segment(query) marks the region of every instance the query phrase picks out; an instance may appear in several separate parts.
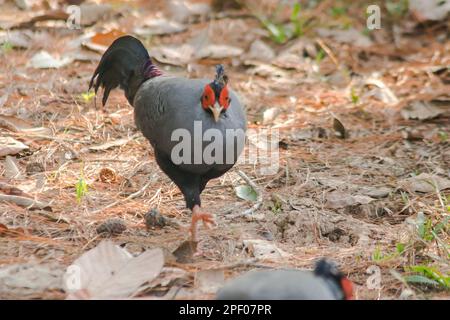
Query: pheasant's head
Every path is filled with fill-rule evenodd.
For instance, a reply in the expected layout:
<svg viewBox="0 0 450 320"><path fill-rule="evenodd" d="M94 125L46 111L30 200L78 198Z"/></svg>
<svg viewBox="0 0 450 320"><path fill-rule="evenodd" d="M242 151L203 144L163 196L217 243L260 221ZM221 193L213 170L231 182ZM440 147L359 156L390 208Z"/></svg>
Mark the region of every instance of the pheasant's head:
<svg viewBox="0 0 450 320"><path fill-rule="evenodd" d="M325 259L322 259L318 261L317 260L314 272L316 276L319 276L325 279L333 281L337 286L340 290L344 300L353 300L353 285L351 281L347 278L344 275L337 267L334 263Z"/></svg>
<svg viewBox="0 0 450 320"><path fill-rule="evenodd" d="M227 85L228 81L228 78L225 72L223 65L216 65L216 75L214 81L206 85L201 98L201 102L202 106L205 111L210 111L216 122L219 120L221 113L225 112L229 106L231 101Z"/></svg>

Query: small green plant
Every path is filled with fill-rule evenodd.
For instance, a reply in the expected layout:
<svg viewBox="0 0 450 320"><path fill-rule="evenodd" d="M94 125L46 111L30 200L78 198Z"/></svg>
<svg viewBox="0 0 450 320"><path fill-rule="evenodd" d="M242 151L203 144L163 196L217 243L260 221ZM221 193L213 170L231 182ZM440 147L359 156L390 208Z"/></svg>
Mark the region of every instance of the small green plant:
<svg viewBox="0 0 450 320"><path fill-rule="evenodd" d="M271 206L271 211L275 214L280 213L282 210L282 203L279 199L275 199L274 198L273 203Z"/></svg>
<svg viewBox="0 0 450 320"><path fill-rule="evenodd" d="M406 245L402 243L397 243L396 246L396 250L397 254L401 255L402 254L405 252Z"/></svg>
<svg viewBox="0 0 450 320"><path fill-rule="evenodd" d="M447 142L448 140L448 134L446 132L440 131L438 133L439 139L440 137L441 142Z"/></svg>
<svg viewBox="0 0 450 320"><path fill-rule="evenodd" d="M337 6L332 6L330 10L331 15L333 18L337 18L345 14L346 13L346 9L345 7Z"/></svg>
<svg viewBox="0 0 450 320"><path fill-rule="evenodd" d="M325 51L321 48L316 55L315 60L318 65L325 57Z"/></svg>
<svg viewBox="0 0 450 320"><path fill-rule="evenodd" d="M82 93L81 96L82 99L85 103L89 103L95 96L95 92L93 91L87 91L89 92Z"/></svg>
<svg viewBox="0 0 450 320"><path fill-rule="evenodd" d="M273 41L279 44L285 43L291 39L304 35L305 21L301 14L301 6L299 2L297 2L293 5L290 17L289 22L284 24L276 22L271 19L264 17L258 16L258 18L265 28L269 31L270 37Z"/></svg>
<svg viewBox="0 0 450 320"><path fill-rule="evenodd" d="M359 103L360 99L360 98L354 87L352 87L351 90L351 99L352 103L356 105L357 104Z"/></svg>
<svg viewBox="0 0 450 320"><path fill-rule="evenodd" d="M300 14L301 6L299 2L298 2L294 4L290 19L291 22L294 28L293 31L293 37L298 37L302 35L303 35L303 30L304 22L301 17Z"/></svg>
<svg viewBox="0 0 450 320"><path fill-rule="evenodd" d="M378 246L377 246L372 254L372 261L380 263L386 261L387 261L396 257L399 255L398 250L398 248L396 252L389 254L383 253L380 247Z"/></svg>
<svg viewBox="0 0 450 320"><path fill-rule="evenodd" d="M12 43L8 41L3 42L0 46L1 50L2 53L6 54L10 52L11 50L12 52L13 47Z"/></svg>
<svg viewBox="0 0 450 320"><path fill-rule="evenodd" d="M82 170L80 177L75 186L76 194L76 198L78 203L81 203L82 199L88 192L88 186L84 178L83 172Z"/></svg>
<svg viewBox="0 0 450 320"><path fill-rule="evenodd" d="M394 18L400 18L404 16L408 12L409 8L409 0L399 0L395 1L386 1L386 9L390 15Z"/></svg>
<svg viewBox="0 0 450 320"><path fill-rule="evenodd" d="M404 277L407 282L412 283L416 283L428 285L432 285L438 287L438 286L442 287L446 289L450 289L450 275L444 274L434 267L425 265L415 265L413 266L405 267L405 272L415 273Z"/></svg>

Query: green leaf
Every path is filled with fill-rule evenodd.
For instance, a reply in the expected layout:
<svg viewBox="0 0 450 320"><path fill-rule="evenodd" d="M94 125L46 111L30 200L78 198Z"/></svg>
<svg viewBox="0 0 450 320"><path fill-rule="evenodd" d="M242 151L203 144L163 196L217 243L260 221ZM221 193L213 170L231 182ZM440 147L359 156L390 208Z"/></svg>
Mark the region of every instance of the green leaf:
<svg viewBox="0 0 450 320"><path fill-rule="evenodd" d="M322 49L320 49L317 54L315 58L316 63L318 64L324 59L325 55L325 51Z"/></svg>
<svg viewBox="0 0 450 320"><path fill-rule="evenodd" d="M428 285L439 286L439 283L424 276L420 275L412 275L408 276L405 276L404 279L406 281L409 283L417 283L424 284Z"/></svg>
<svg viewBox="0 0 450 320"><path fill-rule="evenodd" d="M401 243L397 243L396 248L396 249L399 254L402 254L404 252L405 248L405 244Z"/></svg>
<svg viewBox="0 0 450 320"><path fill-rule="evenodd" d="M76 192L76 198L78 202L81 202L81 199L86 195L88 191L88 187L86 181L81 177L78 181L75 186Z"/></svg>
<svg viewBox="0 0 450 320"><path fill-rule="evenodd" d="M353 104L357 104L358 103L360 99L357 93L355 88L353 86L351 89L351 100Z"/></svg>
<svg viewBox="0 0 450 320"><path fill-rule="evenodd" d="M235 189L236 195L240 198L244 200L251 201L256 201L257 199L257 194L255 190L250 186L246 185L240 185L242 186L237 186Z"/></svg>
<svg viewBox="0 0 450 320"><path fill-rule="evenodd" d="M436 285L440 285L447 288L450 288L450 280L448 276L444 275L438 270L432 267L425 265L418 265L414 266L410 266L406 269L408 269L413 272L419 273L424 277L436 283Z"/></svg>
<svg viewBox="0 0 450 320"><path fill-rule="evenodd" d="M292 22L297 21L301 8L301 6L299 2L296 2L293 7L293 8L290 19L291 19Z"/></svg>

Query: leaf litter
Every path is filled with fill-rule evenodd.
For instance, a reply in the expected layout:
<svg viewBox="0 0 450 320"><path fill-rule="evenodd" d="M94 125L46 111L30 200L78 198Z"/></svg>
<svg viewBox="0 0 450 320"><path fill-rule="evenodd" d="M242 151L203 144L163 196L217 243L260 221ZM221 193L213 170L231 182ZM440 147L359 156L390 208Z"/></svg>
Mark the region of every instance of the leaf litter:
<svg viewBox="0 0 450 320"><path fill-rule="evenodd" d="M299 269L311 268L316 258L326 255L338 261L357 286L356 297L367 299L414 297L447 298L446 292L403 284L391 271L404 276L415 276L402 267L429 261L448 273L441 244L449 239L444 231L433 241L419 240L407 220L423 213L422 234L426 239L428 226L438 227L448 213L448 101L446 77L448 44L441 40L448 27L434 9L419 17L413 5L403 20L393 21L394 26L367 33L358 17L364 10L359 3L349 4L346 14L307 6L299 12L309 19L303 34L279 45L246 5L219 13L202 1L156 1L131 8L128 3L103 1L104 6L85 16L82 29L68 32L64 21L65 13L57 3L52 13L37 0L38 13L28 14L9 1L0 16L1 29L0 122L0 151L0 270L6 271L9 285L0 294L2 298L214 298L214 291L230 278L256 267L277 268L281 265ZM251 129L278 129L280 138L269 146L279 146L278 170L262 175L263 163L240 163L224 177L212 181L204 191L202 200L218 218L218 228L200 231L201 243L189 243L188 227L190 218L177 187L158 170L150 147L136 130L129 106L122 94L113 91L109 105L101 112L86 88L101 53L119 36L139 29L148 34L140 37L165 74L210 78L212 66L218 62L226 64L231 86L242 96ZM61 274L75 261L90 278L77 291L61 291ZM368 266L375 264L382 268L382 290L376 292L365 287ZM98 235L97 228L111 219L121 219L127 230ZM285 7L272 24L291 23L289 7ZM267 18L277 7L270 0L259 7ZM11 156L21 177L9 173L6 156ZM49 281L47 286L20 268L29 268ZM81 175L87 187L82 196L78 197L76 187ZM244 186L244 197L251 202L237 200L236 188ZM249 136L252 144L267 152L268 146ZM404 243L405 252L401 254L395 250ZM160 215L146 215L152 207ZM150 27L142 21L160 21ZM19 274L16 285L9 280ZM245 185L239 172L246 172ZM112 261L114 268L101 266ZM101 284L94 279L107 279Z"/></svg>

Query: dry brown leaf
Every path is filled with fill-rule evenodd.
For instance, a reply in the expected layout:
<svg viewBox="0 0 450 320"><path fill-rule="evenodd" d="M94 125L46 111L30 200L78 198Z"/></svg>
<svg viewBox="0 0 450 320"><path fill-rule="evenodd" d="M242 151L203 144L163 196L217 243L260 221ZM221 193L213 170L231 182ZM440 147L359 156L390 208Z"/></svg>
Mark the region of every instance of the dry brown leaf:
<svg viewBox="0 0 450 320"><path fill-rule="evenodd" d="M404 188L409 191L426 193L439 191L444 190L450 188L450 180L436 175L432 175L427 173L422 173L420 175L406 179L400 182L400 185Z"/></svg>
<svg viewBox="0 0 450 320"><path fill-rule="evenodd" d="M156 278L160 273L164 264L164 258L163 251L159 249L147 250L135 258L126 250L114 244L110 241L104 240L96 247L86 252L71 265L64 276L64 283L65 289L68 294L67 299L79 299L82 292L82 298L95 299L102 299L129 298L136 294L139 289L144 283L149 282Z"/></svg>
<svg viewBox="0 0 450 320"><path fill-rule="evenodd" d="M34 127L28 122L22 119L12 116L0 115L0 126L8 129L14 132L21 132L29 134L35 134L46 135L51 134L51 130L49 128L39 127Z"/></svg>
<svg viewBox="0 0 450 320"><path fill-rule="evenodd" d="M244 247L245 247L249 254L256 258L260 259L264 259L275 260L289 256L289 254L278 248L275 244L265 240L255 239L250 239L248 240L243 240Z"/></svg>
<svg viewBox="0 0 450 320"><path fill-rule="evenodd" d="M138 35L143 36L160 35L164 35L177 33L185 31L187 28L186 26L175 21L171 21L166 19L153 19L145 21L143 27L138 27L133 30Z"/></svg>
<svg viewBox="0 0 450 320"><path fill-rule="evenodd" d="M8 155L14 155L19 153L24 150L28 150L30 148L29 147L21 142L14 139L10 137L4 137L0 136L0 157L2 157Z"/></svg>
<svg viewBox="0 0 450 320"><path fill-rule="evenodd" d="M409 0L409 9L419 21L423 22L429 20L437 21L446 18L450 11L450 1L446 0L442 1L436 0Z"/></svg>
<svg viewBox="0 0 450 320"><path fill-rule="evenodd" d="M437 117L445 112L447 108L435 105L430 102L419 101L415 101L401 110L401 114L404 119L415 119L422 120L431 119Z"/></svg>
<svg viewBox="0 0 450 320"><path fill-rule="evenodd" d="M218 289L224 285L225 281L224 269L211 269L209 270L201 270L195 273L194 286L198 289L206 293L216 293Z"/></svg>
<svg viewBox="0 0 450 320"><path fill-rule="evenodd" d="M320 36L325 37L330 37L338 42L343 43L348 43L356 46L363 47L367 47L372 45L372 41L361 32L355 29L351 28L345 30L335 29L330 29L318 28L316 31Z"/></svg>
<svg viewBox="0 0 450 320"><path fill-rule="evenodd" d="M122 139L113 140L102 144L88 147L89 150L94 151L104 151L114 147L117 147L122 146L126 144L132 140L132 138L124 138Z"/></svg>
<svg viewBox="0 0 450 320"><path fill-rule="evenodd" d="M367 204L375 200L370 197L363 195L352 195L344 192L338 191L333 191L328 193L326 197L326 206L333 209L344 208L350 206L363 204Z"/></svg>
<svg viewBox="0 0 450 320"><path fill-rule="evenodd" d="M5 177L9 179L16 179L20 178L21 174L20 170L17 165L14 159L10 156L6 156L5 161Z"/></svg>

